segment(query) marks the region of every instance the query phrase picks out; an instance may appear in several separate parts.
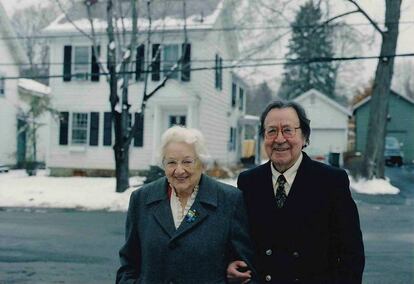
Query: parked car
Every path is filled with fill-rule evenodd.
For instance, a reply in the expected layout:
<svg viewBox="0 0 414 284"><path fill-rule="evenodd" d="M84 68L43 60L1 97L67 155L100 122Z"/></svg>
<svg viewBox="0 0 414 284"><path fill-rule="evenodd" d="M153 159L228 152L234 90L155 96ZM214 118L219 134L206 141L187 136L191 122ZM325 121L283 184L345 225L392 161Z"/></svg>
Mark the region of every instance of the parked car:
<svg viewBox="0 0 414 284"><path fill-rule="evenodd" d="M5 165L0 162L0 173L4 172L8 172L10 168L6 165Z"/></svg>
<svg viewBox="0 0 414 284"><path fill-rule="evenodd" d="M402 144L399 142L397 138L391 136L387 136L385 142L385 150L384 154L385 160L385 164L391 166L396 165L400 167L403 163L403 153L401 149Z"/></svg>

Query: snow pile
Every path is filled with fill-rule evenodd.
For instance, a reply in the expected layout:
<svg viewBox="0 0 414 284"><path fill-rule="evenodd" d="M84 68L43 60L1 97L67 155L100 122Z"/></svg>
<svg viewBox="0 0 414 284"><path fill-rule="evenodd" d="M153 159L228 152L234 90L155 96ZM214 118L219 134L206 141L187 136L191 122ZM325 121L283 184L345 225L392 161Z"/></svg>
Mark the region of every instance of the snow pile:
<svg viewBox="0 0 414 284"><path fill-rule="evenodd" d="M351 186L351 188L356 192L358 193L374 195L379 194L397 194L401 191L399 189L395 187L390 184L389 180L380 179L376 179L370 180L360 179L357 181L353 180L350 176Z"/></svg>
<svg viewBox="0 0 414 284"><path fill-rule="evenodd" d="M85 210L127 211L129 198L134 188L142 184L144 178L140 177L132 177L129 183L134 186L122 193L115 193L115 178L96 178L74 177L50 177L43 175L28 177L24 171L11 171L9 174L0 174L0 207L29 207L52 208L71 208Z"/></svg>

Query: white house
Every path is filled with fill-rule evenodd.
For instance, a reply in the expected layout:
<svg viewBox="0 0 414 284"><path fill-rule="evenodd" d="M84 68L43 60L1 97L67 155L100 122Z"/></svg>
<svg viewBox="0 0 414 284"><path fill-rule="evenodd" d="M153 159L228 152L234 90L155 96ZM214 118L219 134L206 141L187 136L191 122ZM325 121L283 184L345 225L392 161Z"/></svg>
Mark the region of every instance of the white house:
<svg viewBox="0 0 414 284"><path fill-rule="evenodd" d="M311 157L318 158L327 157L329 153L342 153L347 151L348 131L348 121L352 114L349 110L320 92L314 89L312 89L293 99L297 102L304 108L310 121L311 128L310 145L305 150Z"/></svg>
<svg viewBox="0 0 414 284"><path fill-rule="evenodd" d="M0 50L1 58L0 73L0 131L1 135L0 144L0 164L2 163L15 166L18 160L17 156L18 148L17 138L18 132L17 117L19 105L18 88L19 65L28 63L27 57L19 43L11 26L10 21L1 3L0 6Z"/></svg>
<svg viewBox="0 0 414 284"><path fill-rule="evenodd" d="M134 139L130 149L130 170L145 169L156 162L161 134L173 124L180 124L201 129L205 136L208 148L214 160L223 165L234 164L240 157L240 134L238 120L245 112L246 90L241 80L230 69L224 67L238 57L237 42L232 26L232 19L227 0L204 0L188 2L186 8L187 45L183 45L184 41L183 24L183 1L151 1L153 31L150 47L146 41L146 32L148 25L146 9L139 9L139 36L140 44L137 49L133 83L129 89L129 101L132 105L130 110L132 119L143 119L143 125ZM51 75L64 75L51 78L50 85L53 95L53 105L61 112L63 120L59 123L51 123L49 156L47 162L52 174L60 175L81 174L95 174L114 169L113 132L110 116L109 88L104 76L92 74L99 70L92 52L91 41L80 33L73 24L89 33L90 27L83 1L76 3L68 12L66 17L62 15L43 31L50 37L51 62L60 62L64 65L53 64L50 71ZM186 49L184 60L190 64L191 69L180 70L149 100L143 117L136 115L140 107L144 85L142 72L144 64L150 60L161 44L161 52L154 62L147 89L152 90L157 86L165 75L164 70L170 70L172 65ZM92 7L101 60L106 61L108 41L105 33L106 23L106 2L98 1ZM123 22L128 27L128 20Z"/></svg>

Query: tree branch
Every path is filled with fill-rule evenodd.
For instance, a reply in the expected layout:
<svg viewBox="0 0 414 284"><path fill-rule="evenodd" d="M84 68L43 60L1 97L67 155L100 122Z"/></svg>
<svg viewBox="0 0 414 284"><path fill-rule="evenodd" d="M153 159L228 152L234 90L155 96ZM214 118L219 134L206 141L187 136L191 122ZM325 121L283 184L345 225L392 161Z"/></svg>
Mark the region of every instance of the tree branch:
<svg viewBox="0 0 414 284"><path fill-rule="evenodd" d="M96 39L96 35L92 17L91 12L91 5L85 4L87 8L87 13L89 22L90 22L92 38L91 38L93 46L93 50L95 55L96 62L98 63L100 70L104 71L104 73L107 73L108 70L106 68L102 63L100 59L100 54L98 51ZM107 76L106 74L105 76L108 81L109 77L108 74Z"/></svg>
<svg viewBox="0 0 414 284"><path fill-rule="evenodd" d="M61 0L56 0L57 4L58 4L59 8L63 14L64 14L66 19L83 35L91 40L92 40L92 36L88 34L75 24L69 17L67 13L63 7L60 1Z"/></svg>
<svg viewBox="0 0 414 284"><path fill-rule="evenodd" d="M378 31L382 36L384 33L374 20L363 10L355 0L348 0L348 1L356 6L358 11L363 14L368 21L373 25L374 29Z"/></svg>

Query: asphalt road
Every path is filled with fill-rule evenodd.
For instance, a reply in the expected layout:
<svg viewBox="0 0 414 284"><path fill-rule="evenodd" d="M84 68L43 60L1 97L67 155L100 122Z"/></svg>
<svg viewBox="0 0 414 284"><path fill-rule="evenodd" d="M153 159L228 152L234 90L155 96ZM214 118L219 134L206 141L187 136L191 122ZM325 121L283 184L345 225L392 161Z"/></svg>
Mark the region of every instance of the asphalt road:
<svg viewBox="0 0 414 284"><path fill-rule="evenodd" d="M85 212L62 210L46 210L0 209L0 283L74 283L114 283L115 273L118 266L117 252L123 241L123 236L125 213ZM386 168L392 183L401 189L401 194L392 196L382 195L371 196L352 193L359 209L362 229L365 243L366 265L363 282L375 284L400 284L414 283L414 166L401 168Z"/></svg>
<svg viewBox="0 0 414 284"><path fill-rule="evenodd" d="M118 264L117 254L123 239L125 213L89 212L82 212L58 210L2 210L0 214L0 283L114 283L115 275Z"/></svg>

